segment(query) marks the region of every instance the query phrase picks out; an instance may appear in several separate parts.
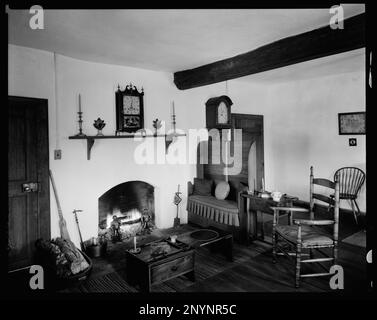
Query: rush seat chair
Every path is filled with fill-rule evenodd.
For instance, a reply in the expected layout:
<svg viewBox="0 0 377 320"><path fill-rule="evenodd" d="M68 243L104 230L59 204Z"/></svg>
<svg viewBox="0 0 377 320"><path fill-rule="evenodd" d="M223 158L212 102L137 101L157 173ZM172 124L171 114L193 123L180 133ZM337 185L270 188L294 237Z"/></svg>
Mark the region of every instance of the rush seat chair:
<svg viewBox="0 0 377 320"><path fill-rule="evenodd" d="M285 255L289 258L294 260L295 270L295 288L299 287L301 278L308 277L330 276L329 268L336 263L338 254L339 205L339 181L335 182L321 178L314 178L313 173L313 166L310 169L310 204L309 209L297 207L272 207L274 212L273 221L273 262L276 263L277 255ZM329 219L323 220L316 220L314 209L317 201L323 202L331 205L333 210L329 213ZM323 268L325 272L302 274L301 267L303 263L317 264ZM315 192L315 189L321 189L315 186L325 187L331 190L334 194L333 198L326 195ZM288 213L288 224L279 224L279 212L283 211ZM309 214L309 219L294 219L292 214L296 212L305 212ZM323 251L324 248L329 248L331 253L329 254ZM314 258L314 252L320 253L320 257ZM328 267L323 264L323 262L331 262Z"/></svg>

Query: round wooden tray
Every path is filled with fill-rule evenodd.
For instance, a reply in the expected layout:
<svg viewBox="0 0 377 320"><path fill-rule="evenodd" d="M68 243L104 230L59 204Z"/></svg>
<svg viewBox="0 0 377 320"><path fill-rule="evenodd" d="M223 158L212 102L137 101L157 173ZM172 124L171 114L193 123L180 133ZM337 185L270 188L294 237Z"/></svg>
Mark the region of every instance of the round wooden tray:
<svg viewBox="0 0 377 320"><path fill-rule="evenodd" d="M213 230L209 229L201 229L199 230L193 231L190 235L193 239L201 241L210 241L217 238L219 235L219 233Z"/></svg>

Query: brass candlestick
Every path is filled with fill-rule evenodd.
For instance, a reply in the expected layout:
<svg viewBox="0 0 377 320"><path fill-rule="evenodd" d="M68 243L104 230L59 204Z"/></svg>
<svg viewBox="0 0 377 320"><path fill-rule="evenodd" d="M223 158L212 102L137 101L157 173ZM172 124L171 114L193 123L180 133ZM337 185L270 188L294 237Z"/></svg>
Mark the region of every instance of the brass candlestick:
<svg viewBox="0 0 377 320"><path fill-rule="evenodd" d="M176 118L175 111L174 100L172 103L172 123L174 135L176 132Z"/></svg>
<svg viewBox="0 0 377 320"><path fill-rule="evenodd" d="M79 111L76 113L78 113L79 121L78 119L79 127L79 133L75 135L81 137L86 136L87 135L83 134L82 129L82 121L83 123L82 117L81 100L81 96L79 93Z"/></svg>
<svg viewBox="0 0 377 320"><path fill-rule="evenodd" d="M82 121L83 123L82 116L82 112L80 111L78 112L77 112L79 116L79 121L78 119L79 127L79 133L75 135L77 136L81 136L82 137L86 136L82 131Z"/></svg>

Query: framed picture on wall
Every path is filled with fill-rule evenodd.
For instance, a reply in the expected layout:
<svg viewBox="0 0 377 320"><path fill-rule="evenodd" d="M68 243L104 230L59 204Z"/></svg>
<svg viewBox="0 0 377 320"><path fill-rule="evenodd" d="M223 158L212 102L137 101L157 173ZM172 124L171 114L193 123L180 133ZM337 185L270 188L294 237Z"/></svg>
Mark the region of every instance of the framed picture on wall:
<svg viewBox="0 0 377 320"><path fill-rule="evenodd" d="M349 113L339 113L338 115L339 135L359 135L366 134L366 113L364 112L353 112Z"/></svg>

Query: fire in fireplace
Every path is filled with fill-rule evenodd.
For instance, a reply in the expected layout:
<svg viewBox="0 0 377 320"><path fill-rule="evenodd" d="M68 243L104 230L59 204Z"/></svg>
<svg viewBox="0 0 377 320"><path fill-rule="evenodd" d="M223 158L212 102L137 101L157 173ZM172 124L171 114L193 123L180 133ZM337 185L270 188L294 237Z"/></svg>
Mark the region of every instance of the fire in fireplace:
<svg viewBox="0 0 377 320"><path fill-rule="evenodd" d="M130 181L120 184L112 188L103 194L98 200L99 206L99 235L107 237L105 239L116 241L126 239L137 234L142 234L146 232L150 232L154 227L155 218L154 197L154 187L146 182L140 181Z"/></svg>

